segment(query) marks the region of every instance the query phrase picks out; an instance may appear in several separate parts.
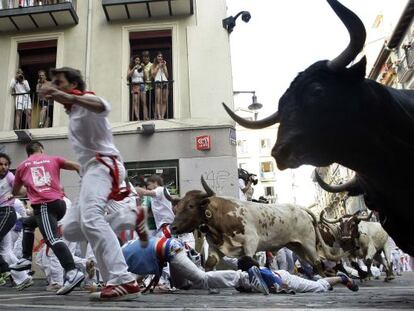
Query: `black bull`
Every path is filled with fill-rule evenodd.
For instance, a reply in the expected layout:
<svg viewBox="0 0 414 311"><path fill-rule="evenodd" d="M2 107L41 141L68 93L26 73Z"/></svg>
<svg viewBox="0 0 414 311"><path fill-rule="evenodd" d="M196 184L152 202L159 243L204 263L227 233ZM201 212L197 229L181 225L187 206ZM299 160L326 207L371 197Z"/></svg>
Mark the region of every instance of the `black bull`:
<svg viewBox="0 0 414 311"><path fill-rule="evenodd" d="M278 111L263 120L255 121L246 120L236 115L224 104L226 110L232 118L242 126L255 129L262 128L279 123L277 140L272 152L279 169L296 168L304 164L319 166L326 166L335 162L356 171L356 177L348 183L338 186L327 186L326 191L346 191L351 195L364 195L366 205L372 210L378 211L383 226L401 249L414 256L413 194L414 187L414 91L393 89L364 78L366 63L365 57L350 67L345 67L353 61L364 45L366 34L361 20L351 11L335 0L326 0L347 28L351 39L346 49L334 59L316 62L297 76L280 100Z"/></svg>

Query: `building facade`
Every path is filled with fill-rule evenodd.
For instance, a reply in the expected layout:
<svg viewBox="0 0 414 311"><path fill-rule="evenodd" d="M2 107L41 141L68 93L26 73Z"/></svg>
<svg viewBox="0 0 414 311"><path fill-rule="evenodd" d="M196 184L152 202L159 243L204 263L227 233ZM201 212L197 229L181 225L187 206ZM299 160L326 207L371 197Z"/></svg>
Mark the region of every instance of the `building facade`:
<svg viewBox="0 0 414 311"><path fill-rule="evenodd" d="M200 179L202 173L210 185L218 194L237 196L237 167L234 124L224 112L221 103L225 102L232 106L232 80L229 39L227 31L222 27L222 19L226 17L226 4L224 0L85 0L79 1L48 0L42 1L32 0L18 1L0 0L0 96L2 100L0 104L0 144L3 150L11 155L15 166L25 158L24 142L29 136L44 143L48 153L67 156L70 160L75 158L67 139L67 117L62 106L58 102L48 106L47 113L50 118L48 127L38 128L41 108L36 92L38 70L48 70L55 67L69 66L82 70L88 89L112 102L112 110L109 117L114 133L115 143L122 153L129 176L139 183L144 178L153 173L161 173L172 192L182 194L189 190L201 188ZM142 55L142 51L149 51L152 63L159 50L163 54L169 74L165 87L168 91L167 100L167 111L163 120L155 120L154 109L156 82L149 82L146 98L150 121L137 121L132 112L130 81L126 77L131 58ZM16 95L10 86L18 68L22 69L31 90L27 92L32 102L32 121L28 124L24 113L20 129L14 124ZM63 183L70 198L74 198L78 190L78 178L72 174L63 174Z"/></svg>

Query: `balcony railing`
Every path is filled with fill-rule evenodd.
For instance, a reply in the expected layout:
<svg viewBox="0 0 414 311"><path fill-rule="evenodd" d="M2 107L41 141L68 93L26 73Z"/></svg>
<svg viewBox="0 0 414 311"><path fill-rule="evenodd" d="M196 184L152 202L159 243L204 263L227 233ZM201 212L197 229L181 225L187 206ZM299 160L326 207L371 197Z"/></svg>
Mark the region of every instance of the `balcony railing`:
<svg viewBox="0 0 414 311"><path fill-rule="evenodd" d="M264 180L273 180L277 177L276 176L275 172L261 172L260 175L261 179Z"/></svg>
<svg viewBox="0 0 414 311"><path fill-rule="evenodd" d="M398 66L397 71L397 75L399 83L405 83L409 81L409 80L412 76L414 72L413 67L407 66L407 59L404 57Z"/></svg>
<svg viewBox="0 0 414 311"><path fill-rule="evenodd" d="M129 119L130 121L143 120L148 120L169 119L173 118L173 80L162 82L146 82L129 84L130 96L130 110ZM158 110L158 103L160 103L160 107L161 111ZM134 100L138 102L134 107ZM136 110L136 106L140 107Z"/></svg>
<svg viewBox="0 0 414 311"><path fill-rule="evenodd" d="M53 101L40 101L36 93L32 92L27 93L17 93L12 94L14 100L13 102L15 106L14 120L14 124L13 129L17 130L24 129L34 128L53 127Z"/></svg>
<svg viewBox="0 0 414 311"><path fill-rule="evenodd" d="M60 26L68 26L78 24L78 17L76 11L76 0L45 0L41 1L35 0L0 0L1 5L0 8L0 32L27 30L51 27Z"/></svg>
<svg viewBox="0 0 414 311"><path fill-rule="evenodd" d="M107 21L123 20L128 19L138 19L161 18L169 17L188 16L194 14L194 0L102 0L102 5Z"/></svg>

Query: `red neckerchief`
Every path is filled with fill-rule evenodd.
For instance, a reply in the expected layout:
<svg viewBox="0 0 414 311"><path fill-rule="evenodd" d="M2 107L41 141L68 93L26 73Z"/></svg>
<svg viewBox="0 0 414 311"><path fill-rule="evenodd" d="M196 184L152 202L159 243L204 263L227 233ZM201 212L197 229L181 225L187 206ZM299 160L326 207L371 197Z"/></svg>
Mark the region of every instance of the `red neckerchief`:
<svg viewBox="0 0 414 311"><path fill-rule="evenodd" d="M63 91L69 94L80 96L87 94L90 94L95 95L95 92L91 91L81 91L77 89L71 89L73 90Z"/></svg>
<svg viewBox="0 0 414 311"><path fill-rule="evenodd" d="M95 95L95 92L91 91L81 91L77 89L74 89L70 90L64 91L65 93L74 95L78 96L82 96L86 94L90 94ZM71 105L62 104L64 106L66 111L69 113L71 109Z"/></svg>

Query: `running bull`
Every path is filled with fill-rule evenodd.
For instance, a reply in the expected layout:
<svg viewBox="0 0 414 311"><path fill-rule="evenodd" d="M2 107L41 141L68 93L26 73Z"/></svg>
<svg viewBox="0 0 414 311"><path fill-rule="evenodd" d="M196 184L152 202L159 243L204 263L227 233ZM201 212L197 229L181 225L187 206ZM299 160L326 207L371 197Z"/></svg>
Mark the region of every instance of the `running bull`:
<svg viewBox="0 0 414 311"><path fill-rule="evenodd" d="M349 67L364 46L366 35L364 25L354 13L335 0L326 0L347 28L350 35L350 43L342 53L332 60L324 60L316 62L298 75L279 101L278 111L263 120L251 121L241 118L224 105L226 110L234 120L244 127L258 129L279 123L277 141L272 150L272 155L276 160L279 169L296 168L304 164L319 166L326 166L336 162L355 171L356 177L333 191L346 191L351 195L364 195L366 205L371 209L379 212L380 220L384 228L402 250L414 256L414 233L412 205L412 189L414 189L414 115L414 91L394 89L365 78L366 62L365 57Z"/></svg>
<svg viewBox="0 0 414 311"><path fill-rule="evenodd" d="M172 199L176 214L175 219L171 226L172 232L176 234L191 232L198 228L205 233L210 248L208 258L205 265L208 270L213 268L223 256L238 257L245 255L252 256L259 251L275 251L285 246L292 250L300 257L311 264L322 273L320 256L330 260L337 260L342 257L343 253L332 253L330 248L323 241L317 226L317 220L313 214L306 209L289 204L281 205L253 203L232 198L216 196L202 177L201 181L205 192L196 190L190 191L181 199Z"/></svg>
<svg viewBox="0 0 414 311"><path fill-rule="evenodd" d="M349 258L353 267L357 270L361 278L371 275L370 269L373 259L380 263L384 266L386 273L385 281L393 280L393 276L390 258L390 249L388 243L389 236L378 222L368 222L372 215L372 211L368 216L359 216L358 212L352 215L345 215L337 219L329 219L324 216L325 211L322 211L320 218L320 226L327 228L333 238L342 249L349 253ZM356 259L362 259L367 267L367 273L360 269ZM383 252L384 256L380 256Z"/></svg>

